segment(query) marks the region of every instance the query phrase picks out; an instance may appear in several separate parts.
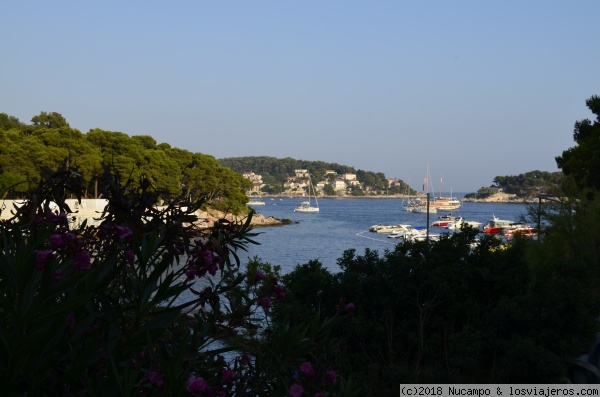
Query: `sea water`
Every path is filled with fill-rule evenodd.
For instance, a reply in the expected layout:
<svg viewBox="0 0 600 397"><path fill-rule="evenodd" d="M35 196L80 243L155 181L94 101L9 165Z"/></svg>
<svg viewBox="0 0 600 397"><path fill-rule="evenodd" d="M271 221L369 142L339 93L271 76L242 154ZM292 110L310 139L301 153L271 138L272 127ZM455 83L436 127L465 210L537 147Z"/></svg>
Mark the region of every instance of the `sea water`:
<svg viewBox="0 0 600 397"><path fill-rule="evenodd" d="M379 234L368 231L369 227L376 224L409 224L416 227L426 227L428 215L402 211L402 199L396 198L325 198L317 200L320 208L320 213L298 213L293 210L304 199L300 198L267 198L265 206L257 207L257 212L263 215L283 219L290 219L293 223L289 225L271 227L255 228L254 231L261 234L254 238L260 245L249 244L247 253L239 250L238 254L243 263L247 263L248 259L257 257L263 262L281 266L281 270L284 274L292 271L297 264L304 264L313 259L320 261L322 265L332 272L340 271L337 261L346 249L355 249L357 255L362 255L366 249L377 250L381 255L387 249L392 250L400 241L396 239L387 238L387 234ZM495 217L520 222L520 216L526 214L528 205L520 203L482 203L464 202L459 210L452 211L452 215L462 217L467 221L477 221L483 224ZM448 215L450 211L439 212L429 215L429 225L441 215ZM447 229L431 227L429 233L447 232Z"/></svg>

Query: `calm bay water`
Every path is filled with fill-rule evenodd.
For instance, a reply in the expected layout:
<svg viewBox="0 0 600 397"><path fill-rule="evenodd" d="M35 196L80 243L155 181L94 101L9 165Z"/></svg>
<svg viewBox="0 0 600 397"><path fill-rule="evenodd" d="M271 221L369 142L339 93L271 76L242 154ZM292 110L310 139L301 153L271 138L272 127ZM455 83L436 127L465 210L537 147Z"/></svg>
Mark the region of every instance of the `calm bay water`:
<svg viewBox="0 0 600 397"><path fill-rule="evenodd" d="M365 248L376 250L381 254L387 249L393 249L398 240L389 238L384 234L378 234L368 231L369 227L376 224L393 224L406 223L417 227L426 225L426 215L402 211L402 199L363 199L359 198L345 199L319 199L320 214L295 213L294 209L303 199L299 198L267 199L266 205L256 207L257 212L263 215L290 219L298 224L253 229L260 235L255 239L262 244L249 246L249 251L238 253L244 264L247 258L256 256L264 262L281 266L283 274L292 271L295 265L307 263L310 259L317 259L332 272L339 272L337 261L346 249L355 248L358 255L363 255ZM475 203L465 202L459 211L454 211L452 215L461 216L466 220L484 223L494 217L517 221L520 215L526 213L528 207L524 204L506 203ZM439 212L430 216L429 224L439 217L449 212ZM431 228L429 233L438 233L447 229Z"/></svg>

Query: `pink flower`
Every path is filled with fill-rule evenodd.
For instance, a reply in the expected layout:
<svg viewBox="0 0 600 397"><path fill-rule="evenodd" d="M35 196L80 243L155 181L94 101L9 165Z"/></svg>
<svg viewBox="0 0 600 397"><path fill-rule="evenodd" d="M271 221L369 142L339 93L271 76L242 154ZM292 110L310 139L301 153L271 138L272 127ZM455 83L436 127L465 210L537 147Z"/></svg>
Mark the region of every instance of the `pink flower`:
<svg viewBox="0 0 600 397"><path fill-rule="evenodd" d="M342 297L339 301L338 305L336 306L336 310L337 314L341 314L346 313L352 314L355 310L355 304L353 303L348 303L346 304L344 299Z"/></svg>
<svg viewBox="0 0 600 397"><path fill-rule="evenodd" d="M212 264L208 266L208 270L211 275L214 276L216 273L218 269L218 267L216 265Z"/></svg>
<svg viewBox="0 0 600 397"><path fill-rule="evenodd" d="M305 362L301 364L299 368L301 373L305 375L306 376L311 377L315 375L314 369L311 363L309 362Z"/></svg>
<svg viewBox="0 0 600 397"><path fill-rule="evenodd" d="M155 372L151 372L148 374L148 378L151 384L157 388L162 390L164 388L165 384L164 378L164 374L159 374Z"/></svg>
<svg viewBox="0 0 600 397"><path fill-rule="evenodd" d="M190 268L186 270L185 273L187 277L187 281L191 281L195 279L196 275L196 273L195 269Z"/></svg>
<svg viewBox="0 0 600 397"><path fill-rule="evenodd" d="M276 285L275 288L275 295L279 300L283 300L285 297L285 289L284 287L280 285Z"/></svg>
<svg viewBox="0 0 600 397"><path fill-rule="evenodd" d="M272 301L267 297L265 297L261 299L259 303L260 305L261 306L268 309L269 307L270 309L272 305Z"/></svg>
<svg viewBox="0 0 600 397"><path fill-rule="evenodd" d="M304 391L303 387L301 385L297 384L293 384L290 388L290 392L289 393L290 397L301 397Z"/></svg>
<svg viewBox="0 0 600 397"><path fill-rule="evenodd" d="M63 239L61 235L57 234L54 234L50 236L49 241L51 246L55 248L61 248L63 245Z"/></svg>
<svg viewBox="0 0 600 397"><path fill-rule="evenodd" d="M337 374L333 371L329 369L328 369L325 374L325 380L326 384L331 385L335 385L337 378Z"/></svg>
<svg viewBox="0 0 600 397"><path fill-rule="evenodd" d="M63 247L65 245L74 245L77 240L77 236L75 234L71 233L66 233L66 234L62 236Z"/></svg>
<svg viewBox="0 0 600 397"><path fill-rule="evenodd" d="M213 254L210 250L206 249L205 248L202 252L202 256L205 263L210 263L213 259Z"/></svg>
<svg viewBox="0 0 600 397"><path fill-rule="evenodd" d="M255 282L258 281L262 280L266 278L266 276L263 272L259 271L257 271L254 278Z"/></svg>
<svg viewBox="0 0 600 397"><path fill-rule="evenodd" d="M75 268L81 271L87 271L91 269L90 260L90 253L87 251L82 250L76 253L73 260L73 264Z"/></svg>
<svg viewBox="0 0 600 397"><path fill-rule="evenodd" d="M117 236L123 241L127 242L131 241L132 235L132 230L126 227L116 226L115 228L117 232Z"/></svg>
<svg viewBox="0 0 600 397"><path fill-rule="evenodd" d="M54 258L53 252L51 250L47 250L41 251L36 250L35 252L36 256L35 269L40 271L44 270L47 263L49 261Z"/></svg>
<svg viewBox="0 0 600 397"><path fill-rule="evenodd" d="M189 376L187 387L187 391L194 396L199 396L203 392L209 392L210 388L204 379L201 377Z"/></svg>
<svg viewBox="0 0 600 397"><path fill-rule="evenodd" d="M231 370L227 368L224 368L222 371L222 375L223 381L227 384L231 384L234 376L234 371Z"/></svg>
<svg viewBox="0 0 600 397"><path fill-rule="evenodd" d="M135 254L133 250L133 249L130 248L125 251L125 258L127 262L131 264L132 263L135 261Z"/></svg>
<svg viewBox="0 0 600 397"><path fill-rule="evenodd" d="M246 354L241 357L240 364L244 366L248 366L251 362L252 361L252 357L250 354Z"/></svg>

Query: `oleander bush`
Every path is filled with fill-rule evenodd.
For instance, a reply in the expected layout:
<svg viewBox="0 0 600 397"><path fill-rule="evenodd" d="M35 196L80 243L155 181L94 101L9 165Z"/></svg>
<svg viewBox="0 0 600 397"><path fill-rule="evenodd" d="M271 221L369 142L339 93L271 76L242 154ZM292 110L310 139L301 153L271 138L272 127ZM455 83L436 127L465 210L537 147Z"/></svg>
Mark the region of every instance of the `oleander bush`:
<svg viewBox="0 0 600 397"><path fill-rule="evenodd" d="M232 223L222 218L212 229L202 232L195 227L195 211L220 196L217 191L192 200L186 195L167 198L146 180L121 182L118 175L107 174L105 198L110 202L96 222L75 227L72 221L73 212L64 201L67 196L80 198L83 191L80 175L72 172L55 173L29 193L27 203L19 208L3 208L10 217L0 222L0 386L5 396L239 396L302 395L303 391L333 395L351 395L354 385L340 374L330 356L323 357L319 352L325 349L333 356L336 347L327 334L337 318L317 318L307 327L285 327L266 333L272 303L286 298L276 267L252 262L244 269L240 264L238 252L256 241L250 226L251 213L244 223Z"/></svg>

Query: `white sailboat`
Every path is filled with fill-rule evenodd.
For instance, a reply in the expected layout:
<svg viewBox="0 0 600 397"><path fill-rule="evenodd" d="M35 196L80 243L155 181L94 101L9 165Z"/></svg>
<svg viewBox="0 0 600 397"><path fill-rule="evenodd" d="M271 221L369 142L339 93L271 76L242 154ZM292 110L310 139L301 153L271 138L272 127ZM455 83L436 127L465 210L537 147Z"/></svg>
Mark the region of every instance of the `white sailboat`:
<svg viewBox="0 0 600 397"><path fill-rule="evenodd" d="M402 210L410 212L412 212L414 208L418 205L418 201L414 200L414 198L410 196L410 174L408 180L408 184L406 187L406 191L405 196L402 200Z"/></svg>
<svg viewBox="0 0 600 397"><path fill-rule="evenodd" d="M431 182L429 171L429 166L427 162L427 167L426 174L424 179L423 188L423 195L425 198L424 200L420 200L417 205L412 208L412 212L417 213L421 213L430 214L437 213L437 208L434 204L435 200L431 200L429 193L429 185ZM431 185L432 189L433 191L433 186Z"/></svg>
<svg viewBox="0 0 600 397"><path fill-rule="evenodd" d="M294 210L294 212L307 213L319 213L319 208L318 203L312 182L309 174L308 176L309 183L308 186L308 201L304 201L299 204ZM315 206L311 206L311 192L312 190L313 197L315 202Z"/></svg>

